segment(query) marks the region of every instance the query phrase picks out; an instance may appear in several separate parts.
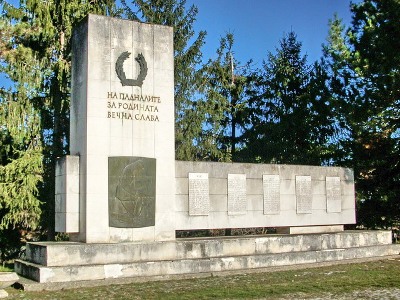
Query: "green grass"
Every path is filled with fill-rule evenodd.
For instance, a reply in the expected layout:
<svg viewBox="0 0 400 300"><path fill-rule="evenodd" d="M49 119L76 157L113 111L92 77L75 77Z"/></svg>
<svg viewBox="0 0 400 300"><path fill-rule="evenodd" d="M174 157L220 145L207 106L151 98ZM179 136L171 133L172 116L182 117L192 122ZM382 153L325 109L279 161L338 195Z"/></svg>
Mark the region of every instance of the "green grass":
<svg viewBox="0 0 400 300"><path fill-rule="evenodd" d="M0 265L0 272L9 272L13 271L13 269L6 266L4 266Z"/></svg>
<svg viewBox="0 0 400 300"><path fill-rule="evenodd" d="M399 260L389 260L385 259L373 262L354 264L339 265L324 267L275 272L245 274L230 276L221 276L195 279L138 283L122 285L114 285L99 287L83 288L60 291L28 292L17 290L7 289L10 295L8 299L250 299L263 298L272 299L285 298L289 299L314 297L328 294L333 297L356 291L396 288L400 287L400 257Z"/></svg>

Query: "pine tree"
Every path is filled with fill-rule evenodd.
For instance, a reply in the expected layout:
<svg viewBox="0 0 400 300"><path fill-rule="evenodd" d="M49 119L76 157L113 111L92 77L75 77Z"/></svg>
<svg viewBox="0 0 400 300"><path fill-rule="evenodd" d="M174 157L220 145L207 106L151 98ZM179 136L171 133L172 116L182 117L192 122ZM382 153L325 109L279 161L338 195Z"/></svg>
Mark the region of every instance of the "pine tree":
<svg viewBox="0 0 400 300"><path fill-rule="evenodd" d="M238 67L239 63L234 58L234 35L229 32L225 37L221 38L219 47L217 50L217 58L213 60L210 59L204 66L202 70L204 73L204 83L201 90L205 98L201 103L206 113L206 118L198 145L201 145L205 154L202 158L221 161L237 161L238 157L236 148L241 145L241 136L247 122L248 97L246 93L250 84L248 74L251 61L245 65Z"/></svg>
<svg viewBox="0 0 400 300"><path fill-rule="evenodd" d="M258 90L252 98L252 107L256 116L252 130L246 133L248 142L246 150L250 152L255 161L273 163L320 164L326 163L326 153L330 138L334 132L329 106L329 96L324 85L324 71L321 65L316 63L312 66L307 65L307 56L301 54L301 45L294 32L291 32L280 41L280 47L274 55L271 51L263 65L263 70L256 73Z"/></svg>
<svg viewBox="0 0 400 300"><path fill-rule="evenodd" d="M202 56L201 47L204 43L206 32L202 31L196 35L193 29L193 25L195 21L198 10L196 6L191 6L187 11L185 6L186 0L134 0L131 6L124 1L121 1L125 15L130 19L170 26L174 26L174 66L175 88L175 143L176 159L185 160L197 160L199 156L196 145L194 141L201 134L204 115L199 110L197 101L199 86L201 82L201 73L199 70Z"/></svg>
<svg viewBox="0 0 400 300"><path fill-rule="evenodd" d="M42 155L43 148L40 137L40 118L38 112L32 105L26 97L7 91L2 90L0 96L0 122L1 126L0 135L0 238L2 246L0 250L0 263L18 255L21 236L15 233L19 233L23 236L27 230L35 230L38 226L41 212L40 203L38 196L38 186L42 181L43 174Z"/></svg>
<svg viewBox="0 0 400 300"><path fill-rule="evenodd" d="M400 206L398 200L400 172L399 149L399 124L400 72L398 67L400 60L399 52L400 24L400 2L396 0L372 1L367 0L352 6L353 24L346 32L337 17L331 24L331 30L325 52L326 59L329 63L331 78L329 82L332 93L337 99L336 119L344 133L338 141L339 154L337 156L339 163L354 168L357 185L357 192L359 208L359 222L369 227L381 227L399 222Z"/></svg>
<svg viewBox="0 0 400 300"><path fill-rule="evenodd" d="M364 125L361 132L356 153L360 174L359 187L363 201L360 207L362 215L361 219L366 225L374 222L377 227L398 225L400 221L400 204L398 196L400 192L400 71L400 56L399 52L400 42L400 1L394 0L373 1L371 0L352 6L353 20L352 27L349 35L351 44L354 48L354 55L353 66L357 75L363 79L363 110L367 111L366 118L362 120ZM373 211L373 217L369 214Z"/></svg>

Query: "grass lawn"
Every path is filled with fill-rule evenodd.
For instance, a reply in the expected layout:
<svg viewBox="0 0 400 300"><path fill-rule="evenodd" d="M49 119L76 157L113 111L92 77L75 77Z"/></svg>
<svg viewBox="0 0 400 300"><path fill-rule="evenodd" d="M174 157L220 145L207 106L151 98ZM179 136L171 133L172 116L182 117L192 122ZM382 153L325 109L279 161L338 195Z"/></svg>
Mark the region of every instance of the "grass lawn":
<svg viewBox="0 0 400 300"><path fill-rule="evenodd" d="M395 259L383 259L378 261L352 264L345 264L323 267L285 271L261 273L255 273L235 275L182 280L152 282L73 289L57 291L29 292L8 288L9 295L8 299L150 299L278 299L289 299L308 298L325 296L333 299L357 291L389 289L400 288L400 257Z"/></svg>
<svg viewBox="0 0 400 300"><path fill-rule="evenodd" d="M14 271L12 269L7 267L8 266L4 266L0 265L0 272L7 272Z"/></svg>

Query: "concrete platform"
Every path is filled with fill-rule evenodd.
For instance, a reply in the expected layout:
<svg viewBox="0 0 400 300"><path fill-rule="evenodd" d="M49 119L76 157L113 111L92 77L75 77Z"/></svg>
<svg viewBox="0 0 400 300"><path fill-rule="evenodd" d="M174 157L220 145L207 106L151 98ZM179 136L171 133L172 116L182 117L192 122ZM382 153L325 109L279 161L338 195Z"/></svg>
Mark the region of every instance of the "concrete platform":
<svg viewBox="0 0 400 300"><path fill-rule="evenodd" d="M22 276L41 283L69 282L130 278L147 278L191 274L214 273L239 270L244 270L282 266L308 264L356 259L360 258L379 257L399 254L400 246L392 244L390 231L347 231L338 233L294 235L277 235L199 239L189 239L165 242L102 244L64 243L28 243L25 261L19 260L15 263L15 271Z"/></svg>
<svg viewBox="0 0 400 300"><path fill-rule="evenodd" d="M178 280L213 277L220 276L231 276L239 274L245 274L264 273L306 269L324 267L335 265L358 263L386 260L394 260L400 258L399 254L394 255L363 258L359 258L347 260L334 261L296 265L291 265L252 269L227 271L189 274L142 277L112 278L98 280L80 281L52 283L41 283L25 278L20 278L14 287L18 289L22 289L26 291L44 291L42 290L53 291L67 289L113 285L148 282L155 281ZM400 245L394 245L397 246L400 253Z"/></svg>

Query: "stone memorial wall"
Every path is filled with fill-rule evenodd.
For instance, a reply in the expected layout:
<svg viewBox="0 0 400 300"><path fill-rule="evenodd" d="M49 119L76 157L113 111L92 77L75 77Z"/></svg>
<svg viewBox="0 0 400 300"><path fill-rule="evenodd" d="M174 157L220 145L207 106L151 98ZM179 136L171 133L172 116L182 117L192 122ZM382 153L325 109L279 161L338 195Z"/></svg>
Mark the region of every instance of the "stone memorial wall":
<svg viewBox="0 0 400 300"><path fill-rule="evenodd" d="M233 271L295 264L310 263L399 254L399 245L392 245L391 232L370 231L344 232L344 224L355 224L355 197L353 171L348 168L288 165L175 161L173 28L89 14L74 31L72 58L72 94L70 116L70 155L59 159L56 164L55 213L56 231L69 233L70 242L29 242L26 247L25 260L15 260L15 269L18 274L56 288L64 288L74 282L98 281L95 285L130 277L159 279L194 275L200 272L202 277L222 271ZM175 239L177 230L274 227L277 234L231 237Z"/></svg>
<svg viewBox="0 0 400 300"><path fill-rule="evenodd" d="M235 163L190 162L176 161L176 194L175 199L176 213L176 230L185 230L223 228L280 227L324 226L350 224L355 223L354 178L352 170L346 168L284 165L247 164ZM201 199L207 199L202 206L207 206L207 210L203 210L201 214L191 214L191 199L199 193L191 187L191 174L201 174L203 179L201 185L209 187L209 194L205 195L207 188L201 194Z"/></svg>
<svg viewBox="0 0 400 300"><path fill-rule="evenodd" d="M171 27L147 24L94 15L90 15L75 29L73 37L71 120L70 129L70 155L58 161L56 179L56 231L70 233L70 240L91 243L105 242L154 241L174 240L176 230L260 227L291 227L341 225L355 222L354 180L351 170L342 168L278 165L185 162L175 161L174 122L174 86L173 31Z"/></svg>

